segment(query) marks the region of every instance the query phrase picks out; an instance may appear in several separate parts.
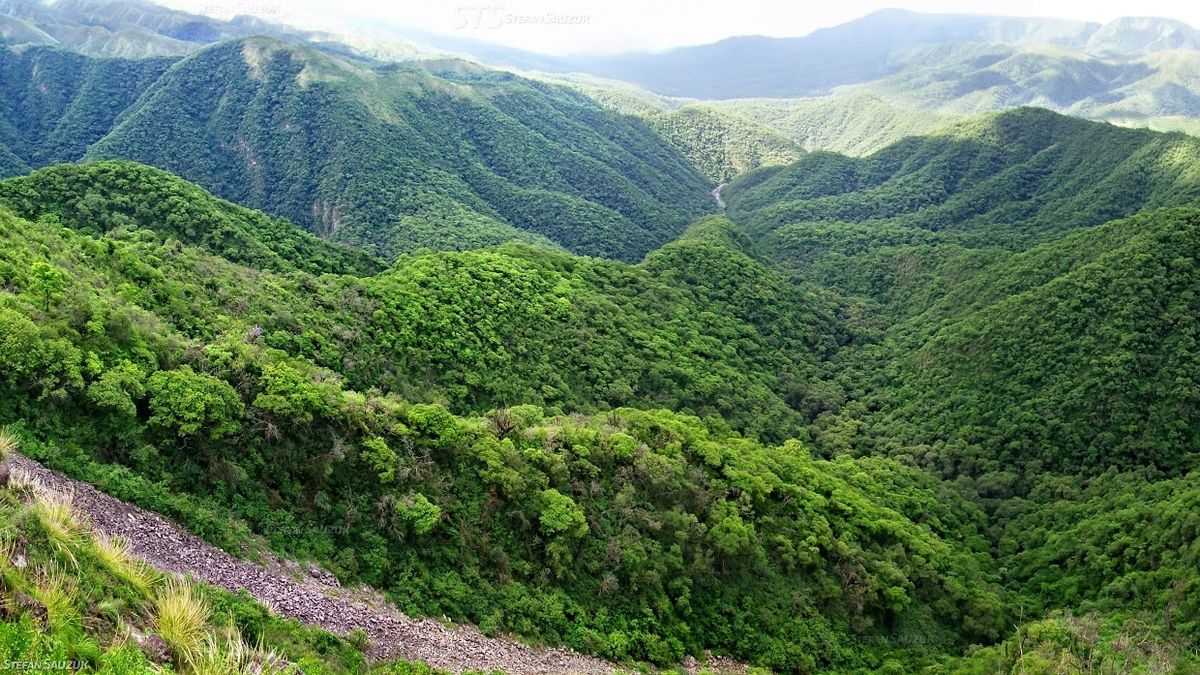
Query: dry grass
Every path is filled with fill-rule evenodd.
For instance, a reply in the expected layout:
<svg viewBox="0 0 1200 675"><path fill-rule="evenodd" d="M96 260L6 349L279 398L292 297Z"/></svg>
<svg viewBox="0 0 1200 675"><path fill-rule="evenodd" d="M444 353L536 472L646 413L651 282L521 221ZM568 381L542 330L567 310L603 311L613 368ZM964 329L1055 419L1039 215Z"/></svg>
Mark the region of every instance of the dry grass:
<svg viewBox="0 0 1200 675"><path fill-rule="evenodd" d="M88 544L91 531L73 507L71 495L45 492L38 495L30 509L46 535L52 547L76 565L75 551Z"/></svg>
<svg viewBox="0 0 1200 675"><path fill-rule="evenodd" d="M143 596L149 596L160 577L157 572L134 556L125 540L121 538L112 538L101 535L96 537L93 546L93 553L102 565L118 578L135 587Z"/></svg>
<svg viewBox="0 0 1200 675"><path fill-rule="evenodd" d="M32 589L32 596L46 608L49 624L55 630L61 630L79 622L79 616L76 610L77 587L74 579L58 567L49 566L38 575L36 583Z"/></svg>
<svg viewBox="0 0 1200 675"><path fill-rule="evenodd" d="M13 468L10 472L7 489L21 500L27 501L33 499L42 492L43 488L39 481L25 470Z"/></svg>
<svg viewBox="0 0 1200 675"><path fill-rule="evenodd" d="M19 442L17 437L8 430L0 429L0 459L6 458L17 451L19 447Z"/></svg>
<svg viewBox="0 0 1200 675"><path fill-rule="evenodd" d="M192 671L198 675L264 675L289 672L287 662L274 651L264 649L262 645L252 646L243 641L234 629L225 629L223 639L210 634L205 642L204 647L192 667Z"/></svg>
<svg viewBox="0 0 1200 675"><path fill-rule="evenodd" d="M208 636L208 620L211 613L206 602L196 594L194 588L185 581L173 578L168 580L160 590L155 601L155 622L157 632L170 647L179 660L193 667L202 659L206 646L205 641Z"/></svg>

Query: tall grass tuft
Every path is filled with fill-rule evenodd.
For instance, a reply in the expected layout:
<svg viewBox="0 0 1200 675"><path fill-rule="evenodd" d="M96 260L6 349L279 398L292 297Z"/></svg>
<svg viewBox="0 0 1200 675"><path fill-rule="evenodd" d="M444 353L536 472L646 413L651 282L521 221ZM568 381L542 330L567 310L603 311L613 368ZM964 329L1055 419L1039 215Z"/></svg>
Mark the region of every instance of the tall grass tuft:
<svg viewBox="0 0 1200 675"><path fill-rule="evenodd" d="M18 450L19 446L19 441L16 435L5 429L0 429L0 460L6 459Z"/></svg>
<svg viewBox="0 0 1200 675"><path fill-rule="evenodd" d="M223 639L210 634L205 641L204 647L196 662L191 666L195 675L263 675L292 672L286 660L273 650L266 650L262 645L252 646L248 644L232 629L227 629Z"/></svg>
<svg viewBox="0 0 1200 675"><path fill-rule="evenodd" d="M42 492L43 488L38 479L26 471L15 468L10 471L8 478L7 489L18 498L25 501L32 500Z"/></svg>
<svg viewBox="0 0 1200 675"><path fill-rule="evenodd" d="M158 573L133 555L126 541L118 537L111 538L102 535L96 537L92 549L95 556L104 567L116 577L135 587L144 596L150 596L154 585L159 579Z"/></svg>
<svg viewBox="0 0 1200 675"><path fill-rule="evenodd" d="M69 627L79 628L79 616L76 610L77 588L74 578L65 573L61 568L51 565L41 571L32 590L34 598L45 607L50 627L56 631L61 631Z"/></svg>
<svg viewBox="0 0 1200 675"><path fill-rule="evenodd" d="M205 639L208 633L207 627L210 611L206 602L196 594L194 588L185 581L172 578L159 590L155 602L155 623L158 634L172 650L177 659L193 667L200 661L205 647Z"/></svg>
<svg viewBox="0 0 1200 675"><path fill-rule="evenodd" d="M74 552L88 543L90 531L74 509L70 496L57 493L45 493L38 496L31 508L32 513L46 535L51 545L57 552L70 560L73 565L78 565Z"/></svg>

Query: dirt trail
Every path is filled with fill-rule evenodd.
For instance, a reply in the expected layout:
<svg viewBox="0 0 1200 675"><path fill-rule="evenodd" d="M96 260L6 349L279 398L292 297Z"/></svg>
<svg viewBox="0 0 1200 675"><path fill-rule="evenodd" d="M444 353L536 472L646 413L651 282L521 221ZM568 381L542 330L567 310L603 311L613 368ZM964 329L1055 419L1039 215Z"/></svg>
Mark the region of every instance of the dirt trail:
<svg viewBox="0 0 1200 675"><path fill-rule="evenodd" d="M424 662L434 667L459 673L464 670L498 670L516 675L543 673L612 673L615 665L562 648L535 648L515 641L484 636L473 626L449 627L429 619L415 620L370 599L368 592L341 589L332 575L315 567L306 570L274 560L264 567L236 558L173 525L161 517L107 495L88 484L75 481L22 456L13 455L13 465L36 478L45 487L60 493L73 494L75 509L87 515L95 529L107 535L123 537L135 553L159 571L192 574L197 580L234 591L244 589L278 614L343 635L360 626L370 638L369 656L376 658L400 658Z"/></svg>

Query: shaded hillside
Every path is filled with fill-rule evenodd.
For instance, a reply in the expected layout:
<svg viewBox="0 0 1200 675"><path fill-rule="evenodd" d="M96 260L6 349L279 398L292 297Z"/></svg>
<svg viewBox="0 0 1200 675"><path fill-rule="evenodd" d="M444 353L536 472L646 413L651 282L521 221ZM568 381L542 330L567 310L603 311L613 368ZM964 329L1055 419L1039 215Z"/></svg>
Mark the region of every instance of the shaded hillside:
<svg viewBox="0 0 1200 675"><path fill-rule="evenodd" d="M1003 261L973 277L964 289L895 331L895 370L880 393L886 402L879 429L895 441L935 444L921 460L948 472L971 473L1013 467L1098 473L1109 467L1150 466L1174 474L1195 466L1195 445L1200 436L1200 421L1188 412L1200 405L1200 327L1195 320L1200 310L1194 291L1200 283L1200 213L1193 210L1164 210L1083 231ZM977 306L961 306L956 297L974 298ZM1113 245L1099 250L1088 242L1098 239Z"/></svg>
<svg viewBox="0 0 1200 675"><path fill-rule="evenodd" d="M0 149L0 176L14 175L25 172L31 167L79 159L91 145L110 132L117 119L173 62L169 59L94 59L54 49L40 48L17 50L0 48L0 147L6 148L14 157L6 167Z"/></svg>
<svg viewBox="0 0 1200 675"><path fill-rule="evenodd" d="M710 208L709 183L643 121L609 112L578 93L453 61L373 69L265 38L213 46L179 62L94 60L51 50L4 51L3 63L11 72L0 134L0 164L10 172L79 157L133 159L172 170L227 198L288 218L331 240L363 248L389 259L416 248L463 249L517 240L549 248L560 246L576 252L634 260L677 235L693 216Z"/></svg>
<svg viewBox="0 0 1200 675"><path fill-rule="evenodd" d="M967 122L932 135L904 140L868 157L857 159L816 152L785 168L752 173L732 183L724 192L731 217L742 222L778 261L790 265L830 258L830 254L857 255L883 246L940 243L1020 249L1079 228L1153 208L1200 202L1200 141L1180 134L1163 134L1083 121L1036 109L1023 109Z"/></svg>

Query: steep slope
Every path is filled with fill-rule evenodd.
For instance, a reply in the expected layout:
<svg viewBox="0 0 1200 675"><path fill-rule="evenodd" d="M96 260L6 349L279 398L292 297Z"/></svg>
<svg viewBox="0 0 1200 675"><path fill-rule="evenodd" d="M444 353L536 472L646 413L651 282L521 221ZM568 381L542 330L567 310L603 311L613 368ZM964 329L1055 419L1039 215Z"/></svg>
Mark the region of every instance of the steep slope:
<svg viewBox="0 0 1200 675"><path fill-rule="evenodd" d="M724 192L731 217L747 226L753 237L780 262L793 266L874 252L888 246L954 243L974 248L991 246L1018 250L1076 229L1157 207L1200 203L1200 142L1188 136L1127 129L1070 118L1039 109L1021 109L962 124L932 135L905 140L860 160L816 152L785 168L752 173L728 185Z"/></svg>
<svg viewBox="0 0 1200 675"><path fill-rule="evenodd" d="M109 132L117 119L151 83L160 77L172 63L169 59L93 59L51 48L34 48L19 50L0 48L0 144L19 160L8 167L0 159L0 176L16 175L36 166L79 159L91 145Z"/></svg>
<svg viewBox="0 0 1200 675"><path fill-rule="evenodd" d="M780 134L769 129L706 107L688 106L678 110L648 117L651 126L707 177L717 183L724 182L743 172L763 166L782 165L796 160L802 153L792 142Z"/></svg>
<svg viewBox="0 0 1200 675"><path fill-rule="evenodd" d="M957 473L999 470L1004 467L1098 473L1109 467L1151 466L1174 475L1195 466L1200 421L1188 412L1200 405L1200 357L1195 290L1200 281L1196 260L1200 251L1200 213L1193 210L1164 210L1084 231L1010 259L978 274L960 294L976 298L970 289L989 289L997 299L966 310L947 312L937 306L896 331L894 379L884 385L888 403L881 423L892 442L945 443L944 449L932 451L925 461ZM1080 258L1072 251L1094 239L1121 243ZM1055 260L1069 260L1066 270L1052 272ZM1026 269L1046 269L1040 274L1022 274Z"/></svg>
<svg viewBox="0 0 1200 675"><path fill-rule="evenodd" d="M103 489L147 502L231 548L240 542L227 517L238 516L282 550L323 560L341 575L385 587L405 611L473 620L485 630L505 630L606 655L670 663L707 648L780 669L877 668L889 657L915 663L937 657L934 644L948 649L997 635L1004 622L1003 601L980 534L981 514L931 477L883 459L815 459L797 442L771 448L729 432L720 420L625 408L589 417L556 415L528 405L496 410L483 417L457 418L438 405L410 403L375 390L352 391L344 378L307 360L305 342L349 332L361 317L422 317L424 309L398 314L378 302L401 302L393 291L374 298L354 294L355 277L273 276L138 231L86 233L0 213L4 282L0 287L0 416L20 421L26 454L86 478ZM615 264L520 249L503 257L548 256L574 277L489 272L484 253L423 256L415 260L440 274L398 273L383 281L426 290L448 278L455 289L448 309L487 305L487 320L528 322L524 300L455 282L462 274L502 278L509 287L549 285L560 311L571 311L571 286L594 275L612 290L596 303L619 305L650 275ZM663 359L651 368L652 377L669 377L682 340L698 340L707 352L727 342L746 350L753 334L694 335L728 319L667 303L667 315L704 320L635 337ZM300 297L315 297L332 315L334 327L308 324L287 350L267 345L271 328L254 329L252 307L268 298L285 322L301 310ZM490 339L479 346L521 353L534 347L595 345L584 333L527 344ZM460 341L487 321L456 322L447 310L430 324ZM720 225L687 238L707 246L726 238ZM468 384L502 376L490 370L468 374ZM607 362L624 363L616 350L602 352ZM738 396L746 385L734 385L719 395ZM939 636L915 647L911 635Z"/></svg>
<svg viewBox="0 0 1200 675"><path fill-rule="evenodd" d="M150 229L163 237L174 238L237 263L275 272L302 270L314 274L327 273L368 275L382 271L384 265L364 254L336 246L301 231L289 222L220 200L208 193L161 170L126 162L106 162L81 165L61 165L34 172L28 176L0 181L0 201L27 220L47 219L81 231L104 233L116 229Z"/></svg>
<svg viewBox="0 0 1200 675"><path fill-rule="evenodd" d="M726 187L730 215L745 225L756 245L790 270L867 301L867 320L844 338L854 346L838 356L829 393L845 392L845 401L834 396L816 437L829 450L853 447L909 456L946 475L975 475L1006 470L1035 475L1040 470L1101 472L1107 467L1153 466L1174 474L1191 468L1200 427L1190 415L1200 374L1194 344L1196 219L1192 211L1153 211L1166 204L1200 205L1200 143L1191 137L1131 130L1023 109L900 143L861 160L815 153L786 168L752 172ZM845 435L849 418L862 421L865 436ZM1147 216L1098 225L1137 212Z"/></svg>
<svg viewBox="0 0 1200 675"><path fill-rule="evenodd" d="M187 674L260 672L265 669L292 670L326 674L415 672L405 662L381 661L369 665L359 645L326 631L305 626L275 614L237 588L226 590L158 571L139 558L146 552L128 537L137 515L155 519L177 543L185 538L157 519L81 484L75 484L16 454L16 437L0 429L0 462L4 478L0 485L0 645L8 662L38 673L69 668L76 672L145 675L167 671ZM111 524L98 532L89 516L97 516ZM73 493L92 510L89 514L72 501Z"/></svg>
<svg viewBox="0 0 1200 675"><path fill-rule="evenodd" d="M453 61L371 68L267 39L252 39L213 46L181 61L93 59L49 49L3 50L0 64L6 71L0 137L0 167L9 173L54 162L91 158L134 159L172 170L227 198L288 218L325 237L390 258L411 250L474 248L512 240L632 261L677 235L692 217L711 207L708 181L644 122L608 111L572 91Z"/></svg>
<svg viewBox="0 0 1200 675"><path fill-rule="evenodd" d="M446 672L481 671L532 675L554 669L578 673L612 673L616 666L563 649L534 648L512 640L485 637L471 627L450 627L431 619L413 620L371 597L366 589L342 589L328 572L311 567L296 575L295 565L268 556L265 565L240 560L186 532L157 515L104 494L88 484L69 479L21 456L12 454L10 470L18 476L17 487L4 497L27 500L35 513L57 509L61 524L79 536L77 545L51 558L42 569L53 571L58 564L103 589L111 586L104 573L148 579L164 595L175 575L186 575L198 585L191 593L202 602L210 598L228 611L237 629L260 643L257 647L246 645L245 664L253 673L254 659L269 660L272 655L280 667L286 662L314 673L367 672L389 673L430 672L405 669L400 657ZM86 560L94 554L106 570L71 568L68 555ZM122 674L155 673L149 663L140 663L135 651ZM22 507L0 509L0 524L22 523ZM190 673L188 661L173 654L176 667ZM55 541L42 542L24 532L24 538L51 549ZM119 551L117 560L102 557L109 550ZM246 672L230 662L225 672ZM163 575L165 583L154 583L155 571ZM364 643L352 633L358 629L369 642ZM226 646L217 641L208 649L218 650ZM210 656L221 664L220 651ZM204 673L203 663L193 671ZM145 626L150 634L156 626Z"/></svg>

